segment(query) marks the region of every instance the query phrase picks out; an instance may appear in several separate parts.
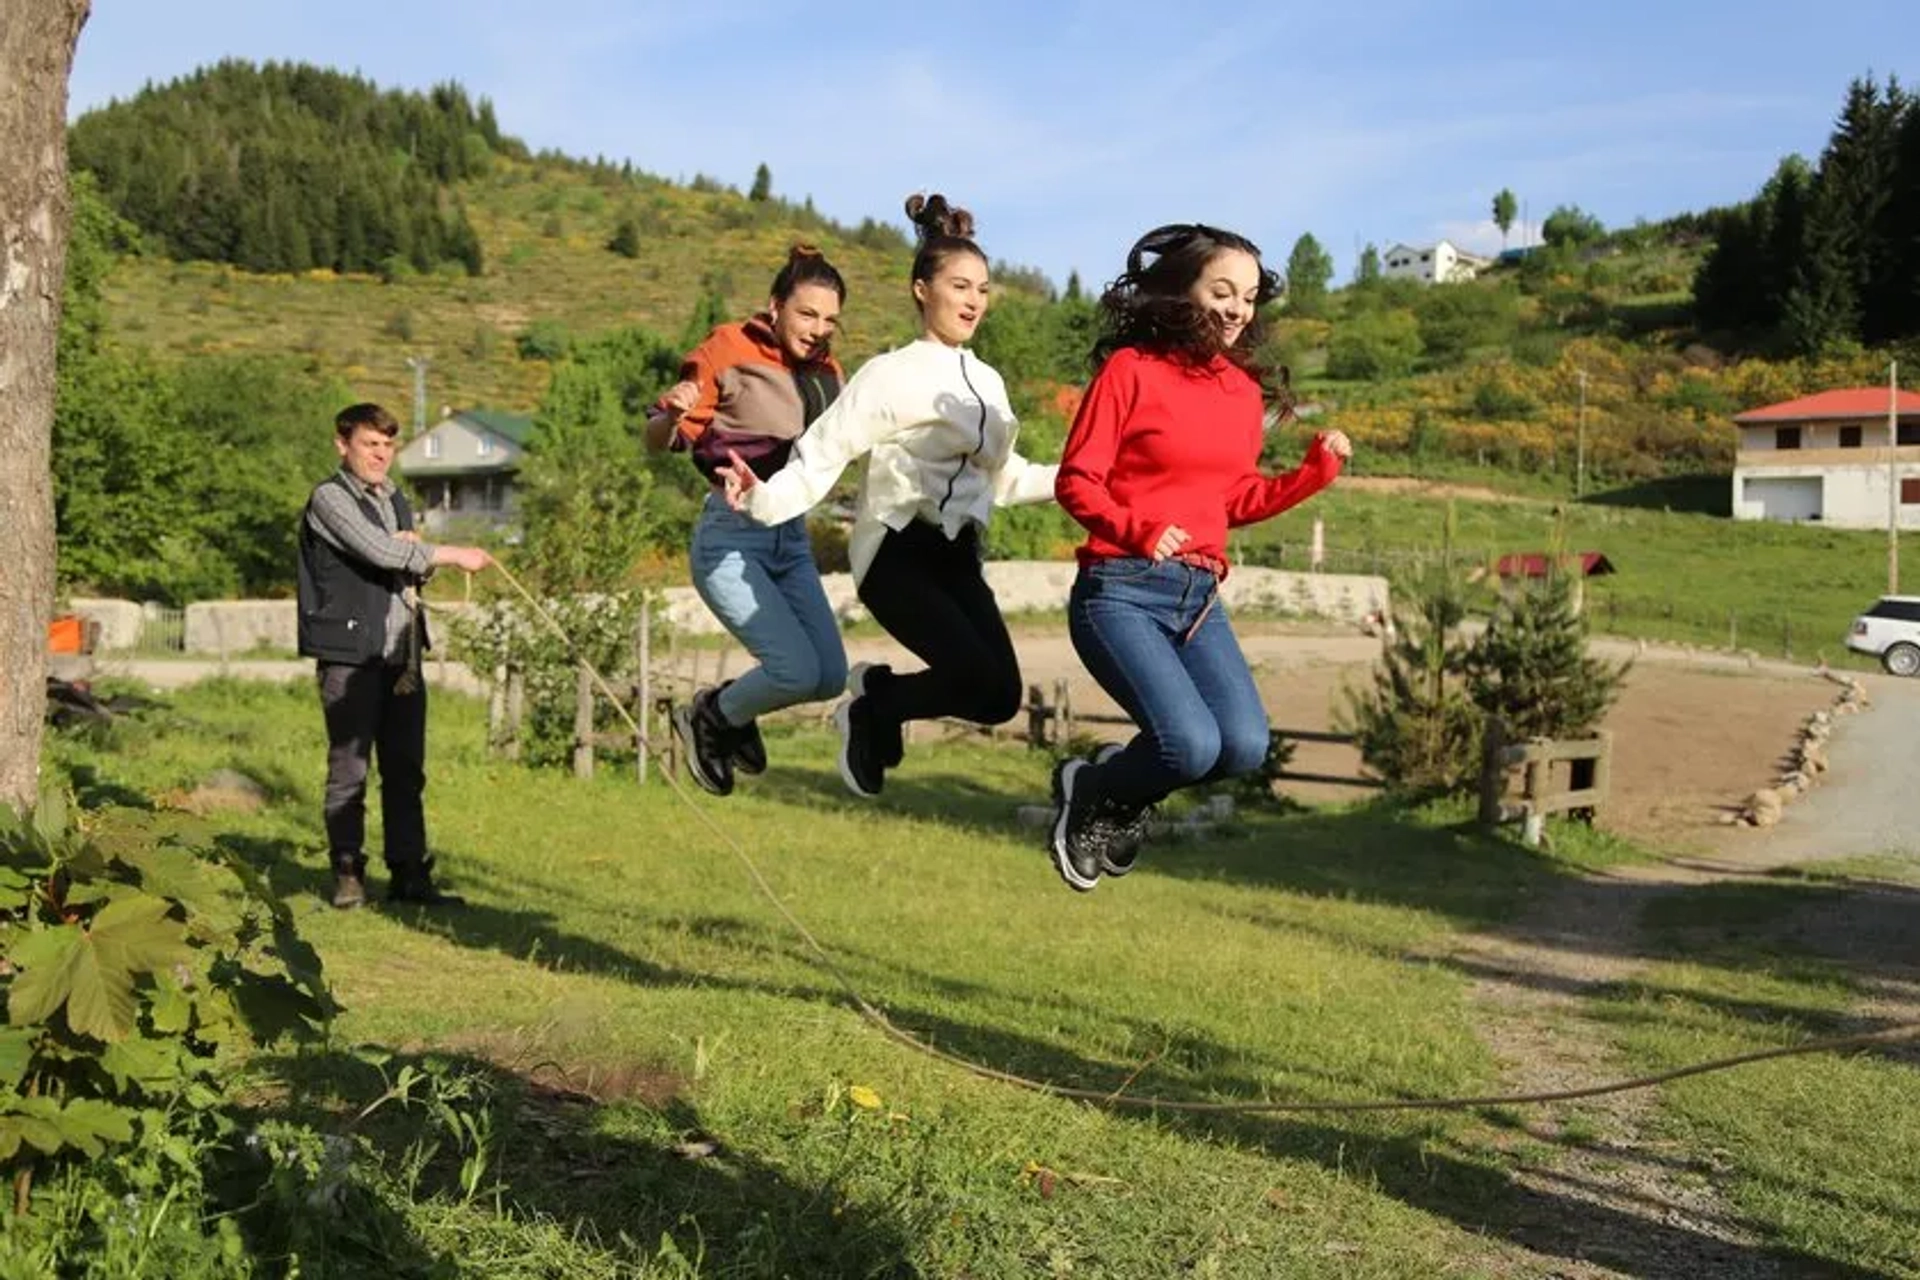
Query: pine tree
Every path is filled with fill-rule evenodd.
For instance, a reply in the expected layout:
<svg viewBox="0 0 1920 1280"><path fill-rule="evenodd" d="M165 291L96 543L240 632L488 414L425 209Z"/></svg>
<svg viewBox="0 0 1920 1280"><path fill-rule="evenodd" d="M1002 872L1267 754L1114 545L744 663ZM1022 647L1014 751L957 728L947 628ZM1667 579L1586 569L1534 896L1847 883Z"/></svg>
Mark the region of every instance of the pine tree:
<svg viewBox="0 0 1920 1280"><path fill-rule="evenodd" d="M1361 252L1357 261L1354 278L1354 285L1364 287L1376 283L1381 277L1381 261L1379 251L1374 244L1368 243Z"/></svg>
<svg viewBox="0 0 1920 1280"><path fill-rule="evenodd" d="M629 213L621 217L607 243L607 248L618 255L631 259L638 257L640 250L640 236L637 220Z"/></svg>
<svg viewBox="0 0 1920 1280"><path fill-rule="evenodd" d="M1466 683L1468 648L1459 631L1466 612L1459 585L1450 569L1441 569L1413 589L1392 611L1394 634L1374 670L1370 689L1348 691L1340 719L1345 730L1353 733L1365 763L1396 793L1414 797L1455 793L1473 786L1480 768L1480 714L1468 694Z"/></svg>
<svg viewBox="0 0 1920 1280"><path fill-rule="evenodd" d="M1466 668L1470 695L1482 714L1502 720L1507 740L1578 737L1594 730L1619 693L1627 666L1595 659L1587 653L1587 625L1576 607L1574 588L1578 566L1555 566L1543 579L1524 581L1502 600L1468 654Z"/></svg>
<svg viewBox="0 0 1920 1280"><path fill-rule="evenodd" d="M748 198L756 202L766 202L771 196L771 173L769 167L763 162L757 167Z"/></svg>
<svg viewBox="0 0 1920 1280"><path fill-rule="evenodd" d="M1510 189L1504 188L1493 198L1491 213L1493 220L1501 233L1503 252L1507 246L1507 237L1518 211L1516 198Z"/></svg>

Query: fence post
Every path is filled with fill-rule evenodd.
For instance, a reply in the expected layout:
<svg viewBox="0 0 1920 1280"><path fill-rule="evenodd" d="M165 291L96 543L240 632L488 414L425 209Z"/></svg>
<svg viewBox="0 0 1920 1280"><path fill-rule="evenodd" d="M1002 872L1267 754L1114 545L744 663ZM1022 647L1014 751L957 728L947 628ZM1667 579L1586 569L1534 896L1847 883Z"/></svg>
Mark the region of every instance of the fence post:
<svg viewBox="0 0 1920 1280"><path fill-rule="evenodd" d="M576 706L574 730L573 771L577 778L591 778L594 768L594 751L592 739L594 716L592 679L587 666L583 661L577 667Z"/></svg>
<svg viewBox="0 0 1920 1280"><path fill-rule="evenodd" d="M521 730L524 700L524 674L521 669L509 663L506 668L506 695L505 699L506 735L505 755L507 759L517 762L521 754Z"/></svg>
<svg viewBox="0 0 1920 1280"><path fill-rule="evenodd" d="M1028 717L1027 736L1029 748L1040 748L1046 746L1046 729L1049 712L1039 683L1029 684L1027 705Z"/></svg>
<svg viewBox="0 0 1920 1280"><path fill-rule="evenodd" d="M651 593L642 591L636 634L636 666L637 694L635 722L640 726L637 735L637 781L641 786L647 783L650 746L652 705L650 661Z"/></svg>
<svg viewBox="0 0 1920 1280"><path fill-rule="evenodd" d="M1063 745L1071 742L1075 729L1071 698L1071 687L1068 679L1062 678L1055 683L1056 715L1058 720L1060 740Z"/></svg>
<svg viewBox="0 0 1920 1280"><path fill-rule="evenodd" d="M1500 717L1494 716L1488 719L1483 740L1483 757L1480 783L1479 820L1481 825L1491 827L1498 824L1504 787L1505 770L1500 761L1505 745L1505 727Z"/></svg>

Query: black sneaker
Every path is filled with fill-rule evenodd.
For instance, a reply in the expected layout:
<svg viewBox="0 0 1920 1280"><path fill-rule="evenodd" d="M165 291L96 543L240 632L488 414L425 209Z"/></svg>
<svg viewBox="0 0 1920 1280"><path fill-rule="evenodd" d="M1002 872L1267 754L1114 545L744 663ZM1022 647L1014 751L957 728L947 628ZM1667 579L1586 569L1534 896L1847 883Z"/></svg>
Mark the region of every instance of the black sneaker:
<svg viewBox="0 0 1920 1280"><path fill-rule="evenodd" d="M884 785L885 763L875 739L868 702L864 694L844 699L835 709L834 720L843 740L838 760L840 774L850 790L865 799L878 796Z"/></svg>
<svg viewBox="0 0 1920 1280"><path fill-rule="evenodd" d="M857 698L866 696L870 691L869 685L871 681L891 679L893 675L890 665L864 662L854 664L850 669L847 684L848 692ZM904 761L904 728L896 723L878 744L882 765L887 768L897 768Z"/></svg>
<svg viewBox="0 0 1920 1280"><path fill-rule="evenodd" d="M715 703L716 690L710 688L697 691L690 702L674 707L672 722L685 750L689 772L699 786L715 796L727 796L733 789L734 779L731 758L731 729L720 714Z"/></svg>
<svg viewBox="0 0 1920 1280"><path fill-rule="evenodd" d="M1152 805L1129 806L1106 801L1088 819L1100 828L1100 870L1106 876L1119 877L1128 874L1134 868L1140 848L1145 841L1154 810ZM1124 744L1108 743L1096 750L1091 758L1093 764L1105 763L1125 750Z"/></svg>
<svg viewBox="0 0 1920 1280"><path fill-rule="evenodd" d="M1069 758L1056 765L1053 776L1053 791L1056 809L1049 846L1056 870L1068 886L1080 892L1092 891L1097 885L1101 869L1101 833L1092 819L1098 806L1075 798L1077 778L1089 765L1085 759Z"/></svg>
<svg viewBox="0 0 1920 1280"><path fill-rule="evenodd" d="M769 765L764 741L756 718L741 726L726 725L729 758L736 773L752 776L763 774ZM718 697L733 681L727 681L714 689L714 710L718 713ZM724 716L719 717L724 723Z"/></svg>

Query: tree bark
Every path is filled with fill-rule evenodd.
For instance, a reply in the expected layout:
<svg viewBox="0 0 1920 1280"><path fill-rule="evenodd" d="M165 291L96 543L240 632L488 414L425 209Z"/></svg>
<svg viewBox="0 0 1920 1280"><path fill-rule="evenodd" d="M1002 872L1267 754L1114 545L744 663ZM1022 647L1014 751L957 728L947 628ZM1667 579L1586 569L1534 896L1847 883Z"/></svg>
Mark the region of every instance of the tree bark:
<svg viewBox="0 0 1920 1280"><path fill-rule="evenodd" d="M56 393L55 364L70 211L66 164L66 113L69 76L77 38L90 9L90 0L7 0L0 16L0 379L0 804L23 808L37 799L45 694L47 631L54 598L55 537L50 465L51 435Z"/></svg>

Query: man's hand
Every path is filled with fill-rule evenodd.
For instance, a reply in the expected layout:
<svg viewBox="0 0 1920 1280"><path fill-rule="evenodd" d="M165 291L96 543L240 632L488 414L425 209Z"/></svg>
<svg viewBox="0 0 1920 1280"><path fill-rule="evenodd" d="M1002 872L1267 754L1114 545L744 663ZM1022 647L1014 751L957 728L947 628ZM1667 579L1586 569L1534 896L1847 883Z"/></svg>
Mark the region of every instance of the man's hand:
<svg viewBox="0 0 1920 1280"><path fill-rule="evenodd" d="M421 540L417 532L413 530L397 531L393 536L398 540L416 544L420 543Z"/></svg>
<svg viewBox="0 0 1920 1280"><path fill-rule="evenodd" d="M480 572L493 565L493 558L486 550L476 547L452 546L442 545L436 549L434 563L447 564L470 573Z"/></svg>
<svg viewBox="0 0 1920 1280"><path fill-rule="evenodd" d="M1345 432L1336 429L1323 433L1321 438L1326 448L1342 461L1350 459L1353 452L1352 444Z"/></svg>

